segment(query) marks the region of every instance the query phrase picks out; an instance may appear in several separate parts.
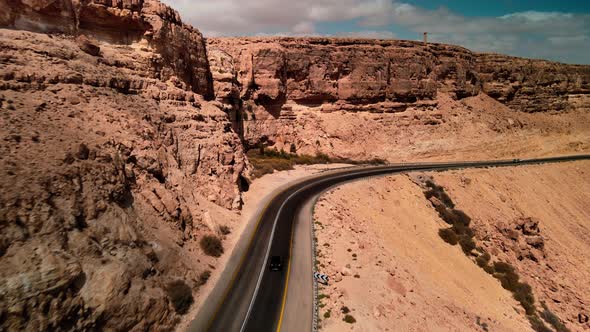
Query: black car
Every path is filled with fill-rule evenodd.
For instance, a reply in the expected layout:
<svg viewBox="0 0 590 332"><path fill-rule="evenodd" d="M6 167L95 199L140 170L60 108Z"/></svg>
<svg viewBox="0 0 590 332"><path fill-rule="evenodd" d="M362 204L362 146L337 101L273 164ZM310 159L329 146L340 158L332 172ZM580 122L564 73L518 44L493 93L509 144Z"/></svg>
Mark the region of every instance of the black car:
<svg viewBox="0 0 590 332"><path fill-rule="evenodd" d="M282 269L282 257L280 256L272 256L270 260L270 262L269 267L271 271L281 271Z"/></svg>

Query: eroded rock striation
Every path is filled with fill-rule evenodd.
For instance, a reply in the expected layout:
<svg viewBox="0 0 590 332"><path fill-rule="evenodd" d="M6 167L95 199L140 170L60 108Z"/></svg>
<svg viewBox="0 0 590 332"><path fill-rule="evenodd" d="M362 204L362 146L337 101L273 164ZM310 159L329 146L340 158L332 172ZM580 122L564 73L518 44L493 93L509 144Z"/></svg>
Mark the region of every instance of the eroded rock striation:
<svg viewBox="0 0 590 332"><path fill-rule="evenodd" d="M586 110L590 110L590 66L584 65L571 65L541 60L534 60L494 54L478 54L477 59L479 76L484 83L482 91L513 109L525 112L541 112L560 111L577 108Z"/></svg>
<svg viewBox="0 0 590 332"><path fill-rule="evenodd" d="M547 61L523 59L497 55L474 53L462 47L409 41L318 38L213 38L208 40L208 51L214 83L215 96L231 110L237 110L236 130L243 132L247 143L255 144L268 139L272 143L285 140L285 136L293 136L294 132L285 132L285 128L292 127L298 111L312 109L322 112L342 111L351 112L394 113L409 110L432 110L438 106L437 96L442 93L460 99L483 92L512 108L523 112L558 111L575 108L587 108L590 103L590 66L566 65Z"/></svg>
<svg viewBox="0 0 590 332"><path fill-rule="evenodd" d="M197 293L216 263L215 258L206 256L197 243L203 235L225 236L219 229L235 220L242 203L241 192L248 187L248 163L243 151L260 143L276 148L311 154L318 152L352 158L376 157L391 160L457 153L473 155L484 148L510 146L519 151L564 145L575 151L588 150L588 116L579 110L588 110L589 67L478 54L457 46L413 42L315 38L234 38L205 40L197 29L183 23L177 12L155 0L0 0L0 295L0 330L172 330L188 308L186 298L175 299L171 286ZM524 133L544 132L553 144L521 142ZM549 120L526 112L574 110L570 115ZM561 141L553 139L567 130L572 135Z"/></svg>
<svg viewBox="0 0 590 332"><path fill-rule="evenodd" d="M153 48L156 52L149 62L150 75L166 81L174 76L178 77L187 88L208 98L212 98L212 85L204 40L200 32L189 25L183 23L178 12L156 0L38 0L34 1L12 0L0 0L0 26L46 33L65 33L71 35L81 34L92 36L98 39L118 44L130 44L141 41Z"/></svg>
<svg viewBox="0 0 590 332"><path fill-rule="evenodd" d="M1 1L0 22L9 29L0 28L0 225L0 330L158 330L172 330L190 303L176 299L172 286L197 292L215 259L204 254L197 243L204 234L219 234L216 225L230 222L235 216L228 211L241 206L240 181L245 175L246 162L239 136L231 130L231 122L218 103L207 101L212 91L203 39L198 31L181 23L178 13L155 1ZM219 213L227 213L227 219L215 220Z"/></svg>

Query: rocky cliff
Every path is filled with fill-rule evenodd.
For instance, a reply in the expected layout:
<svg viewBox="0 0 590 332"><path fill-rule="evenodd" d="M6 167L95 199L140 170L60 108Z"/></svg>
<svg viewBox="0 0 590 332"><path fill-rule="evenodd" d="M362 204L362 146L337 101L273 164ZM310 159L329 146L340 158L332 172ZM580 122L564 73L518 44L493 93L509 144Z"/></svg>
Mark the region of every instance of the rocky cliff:
<svg viewBox="0 0 590 332"><path fill-rule="evenodd" d="M443 158L488 158L530 154L539 155L590 150L588 100L589 68L474 53L456 46L412 42L314 38L274 38L210 39L207 45L199 31L183 23L177 12L154 0L0 0L0 301L0 330L172 330L191 304L190 293L199 296L199 290L217 264L217 257L207 256L198 243L206 234L223 238L237 221L242 191L248 188L248 164L243 151L260 143L274 148L355 158L377 157L392 161ZM563 110L553 118L544 114L543 110Z"/></svg>
<svg viewBox="0 0 590 332"><path fill-rule="evenodd" d="M515 110L526 112L555 111L578 108L587 108L590 103L590 66L579 66L485 54L478 54L457 46L406 41L312 38L214 38L208 40L208 53L213 74L216 98L227 105L229 110L236 110L236 129L244 134L247 144L254 145L269 139L270 145L287 140L287 136L296 136L293 130L286 132L301 111L312 109L322 112L344 111L348 112L395 113L410 110L433 110L438 106L437 96L442 93L456 100L476 95L483 92Z"/></svg>
<svg viewBox="0 0 590 332"><path fill-rule="evenodd" d="M65 33L71 35L83 34L116 44L130 44L142 41L156 51L154 57L149 60L149 75L165 81L176 76L187 88L208 98L212 97L212 84L206 54L206 47L201 33L189 25L184 24L176 11L156 0L37 0L33 1L11 0L0 0L0 26L46 33Z"/></svg>
<svg viewBox="0 0 590 332"><path fill-rule="evenodd" d="M231 226L237 215L228 209L239 209L241 202L240 186L246 163L239 137L231 129L231 122L216 102L208 102L212 89L204 43L199 31L181 23L178 13L155 1L12 1L0 0L0 24L10 29L0 28L0 295L0 330L171 330L185 313L216 262L216 258L206 255L198 244L205 234L223 237L218 225Z"/></svg>
<svg viewBox="0 0 590 332"><path fill-rule="evenodd" d="M477 61L479 77L483 80L483 92L512 108L519 111L528 112L540 112L561 111L575 108L590 110L590 66L578 65L570 65L547 61L526 59L494 54L478 54Z"/></svg>

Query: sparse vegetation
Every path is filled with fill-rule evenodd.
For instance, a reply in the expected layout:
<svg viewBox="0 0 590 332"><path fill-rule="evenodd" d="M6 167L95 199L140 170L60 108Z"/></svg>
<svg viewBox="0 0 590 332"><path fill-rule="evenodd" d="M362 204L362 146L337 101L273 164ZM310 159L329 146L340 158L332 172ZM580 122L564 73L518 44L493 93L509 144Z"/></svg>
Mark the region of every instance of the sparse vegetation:
<svg viewBox="0 0 590 332"><path fill-rule="evenodd" d="M209 278L210 278L211 272L212 271L206 270L199 275L198 286L200 286L205 285Z"/></svg>
<svg viewBox="0 0 590 332"><path fill-rule="evenodd" d="M330 318L331 314L331 310L329 309L324 313L323 317L327 319L328 318Z"/></svg>
<svg viewBox="0 0 590 332"><path fill-rule="evenodd" d="M485 252L484 253L476 258L476 262L478 265L479 266L483 268L483 267L487 265L491 258L491 256L489 253Z"/></svg>
<svg viewBox="0 0 590 332"><path fill-rule="evenodd" d="M192 290L184 281L180 280L176 280L168 284L165 290L176 312L181 315L186 313L192 304L193 302Z"/></svg>
<svg viewBox="0 0 590 332"><path fill-rule="evenodd" d="M464 234L459 237L459 243L463 251L466 255L469 255L476 246L475 242L473 240L472 236L469 236L465 234Z"/></svg>
<svg viewBox="0 0 590 332"><path fill-rule="evenodd" d="M529 315L527 317L531 326L534 331L539 332L553 332L551 329L546 326L540 318L536 315Z"/></svg>
<svg viewBox="0 0 590 332"><path fill-rule="evenodd" d="M477 315L476 321L477 325L481 327L484 332L488 332L489 331L489 327L487 323L485 322L481 322L481 318L478 316Z"/></svg>
<svg viewBox="0 0 590 332"><path fill-rule="evenodd" d="M432 180L427 180L425 184L426 184L426 186L430 188L430 189L425 192L426 198L429 199L432 197L436 197L437 198L446 206L452 208L456 207L455 206L452 200L444 190L444 188L435 184Z"/></svg>
<svg viewBox="0 0 590 332"><path fill-rule="evenodd" d="M551 325L557 332L570 332L570 331L563 323L559 318L559 317L549 310L549 309L545 303L541 303L543 310L540 314L541 318Z"/></svg>
<svg viewBox="0 0 590 332"><path fill-rule="evenodd" d="M342 306L341 308L341 312L344 314L346 314L350 312L350 309L346 306Z"/></svg>
<svg viewBox="0 0 590 332"><path fill-rule="evenodd" d="M200 241L200 246L203 251L207 255L215 257L220 257L224 251L221 240L217 237L212 235L205 235Z"/></svg>
<svg viewBox="0 0 590 332"><path fill-rule="evenodd" d="M458 237L456 233L450 228L443 228L439 229L439 235L443 240L451 245L456 245L458 242Z"/></svg>
<svg viewBox="0 0 590 332"><path fill-rule="evenodd" d="M278 151L273 149L253 149L248 151L247 154L250 161L254 165L254 170L252 174L254 178L258 178L266 174L270 174L275 170L280 171L293 169L294 165L306 165L319 164L338 163L361 164L365 164L378 165L385 164L385 161L380 159L360 160L353 160L345 158L334 158L322 153L318 153L314 156L306 155L299 155L294 152L291 145L290 154L282 150Z"/></svg>
<svg viewBox="0 0 590 332"><path fill-rule="evenodd" d="M330 296L325 294L319 294L318 296L318 300L320 300L324 298L330 298Z"/></svg>
<svg viewBox="0 0 590 332"><path fill-rule="evenodd" d="M342 319L347 323L352 324L356 322L356 320L352 315L346 314L344 318Z"/></svg>
<svg viewBox="0 0 590 332"><path fill-rule="evenodd" d="M231 229L227 226L226 225L222 225L221 227L220 225L220 230L221 234L226 235L230 234L231 233Z"/></svg>
<svg viewBox="0 0 590 332"><path fill-rule="evenodd" d="M534 330L538 332L553 331L544 324L540 318L535 306L535 301L531 286L524 282L519 281L519 276L513 266L505 262L495 262L490 265L491 255L483 250L482 248L478 248L474 240L474 232L470 227L471 219L467 214L460 210L456 209L452 199L447 195L442 187L437 185L433 181L429 180L425 184L429 189L424 192L425 197L428 199L435 197L442 203L439 203L433 200L433 205L441 218L452 227L439 229L439 236L446 242L452 245L459 244L466 255L471 256L475 248L480 254L475 259L476 264L501 282L502 287L511 292L512 292L514 299L518 301L524 309L531 325ZM550 312L546 306L544 306L544 311L540 313L541 317L555 328L556 332L569 331L557 316ZM485 331L489 326L481 324L478 317L478 323Z"/></svg>

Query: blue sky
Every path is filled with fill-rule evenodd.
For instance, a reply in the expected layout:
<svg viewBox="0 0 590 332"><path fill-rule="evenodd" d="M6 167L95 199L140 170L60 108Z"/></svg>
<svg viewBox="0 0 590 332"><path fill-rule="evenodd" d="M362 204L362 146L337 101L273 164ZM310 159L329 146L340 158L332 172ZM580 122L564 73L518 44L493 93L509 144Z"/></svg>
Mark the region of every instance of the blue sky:
<svg viewBox="0 0 590 332"><path fill-rule="evenodd" d="M275 0L163 0L180 12L183 19L199 29L207 36L248 36L257 35L324 36L420 40L423 32L428 31L430 41L460 45L479 52L492 52L534 58L540 58L569 63L590 64L590 1L510 0L487 1L459 0L441 2L429 0Z"/></svg>
<svg viewBox="0 0 590 332"><path fill-rule="evenodd" d="M530 10L549 12L555 11L560 12L583 13L590 13L590 1L579 1L532 0L509 0L487 1L455 0L442 2L442 4L451 10L462 14L466 16L500 16L517 12L532 11ZM429 9L435 9L441 6L441 1L420 0L406 2Z"/></svg>

